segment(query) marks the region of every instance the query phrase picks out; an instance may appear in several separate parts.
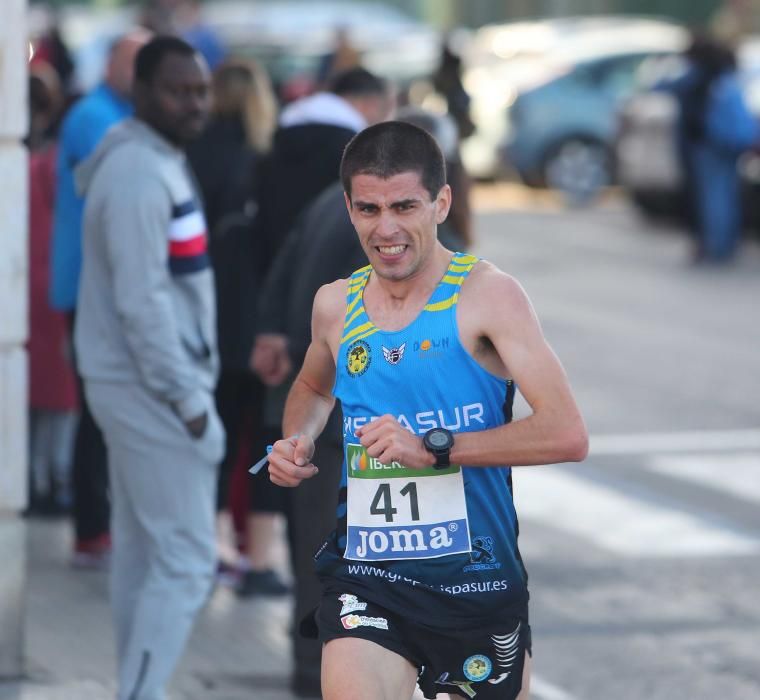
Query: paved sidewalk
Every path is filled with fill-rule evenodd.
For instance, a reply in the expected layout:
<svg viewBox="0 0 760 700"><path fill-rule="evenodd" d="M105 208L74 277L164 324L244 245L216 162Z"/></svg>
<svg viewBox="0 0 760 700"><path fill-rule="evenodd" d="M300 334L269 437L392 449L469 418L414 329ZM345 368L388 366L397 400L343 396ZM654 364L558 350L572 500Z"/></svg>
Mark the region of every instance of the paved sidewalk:
<svg viewBox="0 0 760 700"><path fill-rule="evenodd" d="M68 563L71 547L71 530L67 522L29 519L28 524L28 562L26 632L27 679L18 683L0 683L0 700L113 700L115 693L115 662L107 596L107 575L103 572L75 570ZM193 635L171 689L171 700L291 700L295 697L287 689L291 671L288 631L290 621L291 598L258 598L242 601L226 588L218 586L198 619Z"/></svg>

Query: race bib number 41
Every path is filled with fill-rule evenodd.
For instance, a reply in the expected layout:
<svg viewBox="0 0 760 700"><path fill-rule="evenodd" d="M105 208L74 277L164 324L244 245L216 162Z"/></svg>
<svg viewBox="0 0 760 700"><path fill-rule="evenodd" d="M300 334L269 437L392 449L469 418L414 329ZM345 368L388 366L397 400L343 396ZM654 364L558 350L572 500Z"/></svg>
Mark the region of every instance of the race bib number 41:
<svg viewBox="0 0 760 700"><path fill-rule="evenodd" d="M396 462L384 464L368 455L365 448L357 444L347 444L346 451L348 484L347 503L347 544L344 557L353 560L378 560L423 559L470 552L470 540L461 466L453 466L443 470L408 468Z"/></svg>

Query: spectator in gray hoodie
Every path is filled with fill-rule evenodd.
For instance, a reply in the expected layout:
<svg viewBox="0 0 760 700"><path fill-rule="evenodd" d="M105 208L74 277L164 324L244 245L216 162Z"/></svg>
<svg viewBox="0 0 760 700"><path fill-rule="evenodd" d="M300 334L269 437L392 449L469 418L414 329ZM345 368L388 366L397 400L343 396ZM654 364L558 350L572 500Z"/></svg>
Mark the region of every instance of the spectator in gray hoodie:
<svg viewBox="0 0 760 700"><path fill-rule="evenodd" d="M94 154L77 169L77 183L85 195L83 264L74 337L86 394L107 443L112 494L113 555L111 577L111 596L117 643L119 700L165 700L165 687L184 648L196 613L210 592L215 565L214 504L216 468L224 452L224 432L212 399L218 367L213 276L206 250L206 225L181 147L201 133L209 110L209 74L204 59L189 45L178 38L158 37L144 46L137 55L134 87L135 116L112 128Z"/></svg>

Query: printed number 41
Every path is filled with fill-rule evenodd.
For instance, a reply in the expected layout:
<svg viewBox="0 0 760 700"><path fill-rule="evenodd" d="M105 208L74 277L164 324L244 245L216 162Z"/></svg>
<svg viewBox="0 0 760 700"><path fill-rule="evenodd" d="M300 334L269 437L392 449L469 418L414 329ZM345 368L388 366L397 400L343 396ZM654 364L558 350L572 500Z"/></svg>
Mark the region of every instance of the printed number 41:
<svg viewBox="0 0 760 700"><path fill-rule="evenodd" d="M384 515L386 522L393 522L393 516L398 512L397 508L393 507L390 484L381 482L370 506L370 513L374 515ZM401 496L408 496L410 501L411 517L414 522L420 520L416 483L414 482L408 482L399 492Z"/></svg>

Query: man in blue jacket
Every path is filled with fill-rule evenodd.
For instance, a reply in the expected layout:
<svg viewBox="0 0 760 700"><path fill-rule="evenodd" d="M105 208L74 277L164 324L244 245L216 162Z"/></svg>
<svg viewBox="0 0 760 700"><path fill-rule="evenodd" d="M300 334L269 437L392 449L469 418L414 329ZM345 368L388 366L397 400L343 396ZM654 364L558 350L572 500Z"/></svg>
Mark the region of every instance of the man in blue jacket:
<svg viewBox="0 0 760 700"><path fill-rule="evenodd" d="M678 149L685 180L690 222L696 237L695 262L718 263L730 262L737 253L742 231L741 185L737 164L740 155L758 141L760 130L745 101L733 51L708 36L695 35L685 54L688 69L674 80L664 80L655 87L673 94L680 106L677 127Z"/></svg>
<svg viewBox="0 0 760 700"><path fill-rule="evenodd" d="M146 30L135 30L116 40L110 51L104 82L74 105L66 116L61 129L57 165L57 187L52 236L50 293L52 306L71 315L72 326L76 305L82 254L81 249L82 218L84 202L75 189L73 170L93 152L109 128L133 112L130 100L135 54L150 37ZM106 453L101 435L82 396L81 417L76 439L73 466L74 520L76 541L73 563L80 566L100 566L110 548L107 488Z"/></svg>

